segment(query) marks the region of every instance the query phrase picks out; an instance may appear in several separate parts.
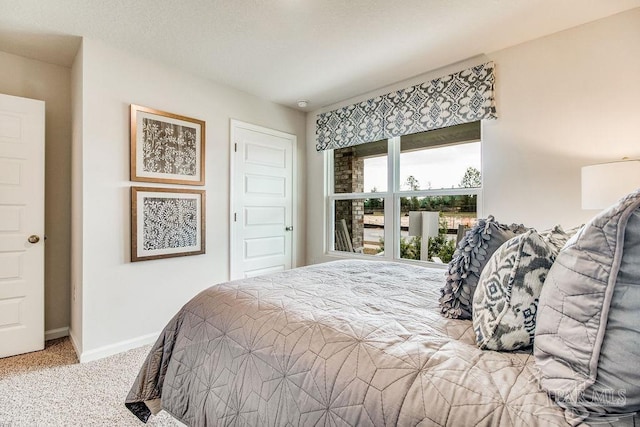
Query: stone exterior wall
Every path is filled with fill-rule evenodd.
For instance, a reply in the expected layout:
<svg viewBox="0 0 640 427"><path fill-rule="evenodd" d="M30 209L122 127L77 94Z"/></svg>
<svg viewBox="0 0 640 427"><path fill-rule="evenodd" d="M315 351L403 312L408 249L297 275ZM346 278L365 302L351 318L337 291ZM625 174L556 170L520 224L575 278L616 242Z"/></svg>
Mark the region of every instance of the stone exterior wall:
<svg viewBox="0 0 640 427"><path fill-rule="evenodd" d="M335 193L358 193L364 191L364 162L363 158L357 156L356 147L348 147L350 148L336 149L334 152L334 189ZM341 219L345 219L354 249L364 247L364 199L358 200L352 200L336 201L335 215L336 227Z"/></svg>

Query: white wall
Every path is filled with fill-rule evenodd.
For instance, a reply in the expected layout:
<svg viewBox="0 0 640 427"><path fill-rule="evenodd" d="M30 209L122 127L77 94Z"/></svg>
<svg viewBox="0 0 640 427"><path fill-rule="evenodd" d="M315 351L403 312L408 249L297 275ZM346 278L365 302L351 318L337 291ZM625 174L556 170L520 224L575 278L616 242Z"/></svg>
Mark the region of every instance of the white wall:
<svg viewBox="0 0 640 427"><path fill-rule="evenodd" d="M484 125L485 212L503 218L542 228L558 223L569 226L587 221L597 212L581 210L580 168L585 165L640 156L640 12L640 8L489 55L497 64L497 102L500 118Z"/></svg>
<svg viewBox="0 0 640 427"><path fill-rule="evenodd" d="M153 340L164 325L187 300L210 285L227 280L229 275L229 122L231 118L295 134L298 139L298 174L300 229L305 230L304 165L306 140L304 114L166 66L131 55L90 39L84 39L81 58L83 79L82 90L82 184L81 197L83 221L82 238L82 317L81 360L85 361ZM206 121L206 178L207 204L206 209L207 253L203 255L130 263L130 186L146 184L129 182L129 105L133 103ZM304 264L304 233L297 233L298 265Z"/></svg>
<svg viewBox="0 0 640 427"><path fill-rule="evenodd" d="M543 230L559 222L564 226L573 226L587 221L595 212L580 210L580 168L585 165L640 156L640 28L640 8L496 52L477 57L310 113L307 118L307 174L318 179L309 179L307 187L307 260L309 264L329 260L324 251L325 223L324 219L323 154L315 152L315 122L317 114L468 67L491 60L496 62L496 100L499 119L483 123L483 164L484 190L483 217L492 214L501 222L520 222Z"/></svg>
<svg viewBox="0 0 640 427"><path fill-rule="evenodd" d="M70 192L71 174L71 111L70 88L71 72L69 68L42 62L3 52L0 52L0 93L41 100L45 101L45 231L47 238L45 245L45 330L49 332L47 338L66 335L70 320L70 221L71 198Z"/></svg>

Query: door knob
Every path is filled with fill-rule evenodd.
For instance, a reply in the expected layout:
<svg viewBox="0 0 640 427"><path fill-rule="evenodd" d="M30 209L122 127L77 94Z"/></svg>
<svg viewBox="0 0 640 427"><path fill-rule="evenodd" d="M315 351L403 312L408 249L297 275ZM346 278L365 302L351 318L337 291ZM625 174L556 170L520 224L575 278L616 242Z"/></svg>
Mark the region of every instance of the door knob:
<svg viewBox="0 0 640 427"><path fill-rule="evenodd" d="M30 237L29 235L28 242L29 242L33 244L38 243L40 239L39 236L35 235L31 235Z"/></svg>
<svg viewBox="0 0 640 427"><path fill-rule="evenodd" d="M293 226L286 226L285 229L285 231L293 231Z"/></svg>

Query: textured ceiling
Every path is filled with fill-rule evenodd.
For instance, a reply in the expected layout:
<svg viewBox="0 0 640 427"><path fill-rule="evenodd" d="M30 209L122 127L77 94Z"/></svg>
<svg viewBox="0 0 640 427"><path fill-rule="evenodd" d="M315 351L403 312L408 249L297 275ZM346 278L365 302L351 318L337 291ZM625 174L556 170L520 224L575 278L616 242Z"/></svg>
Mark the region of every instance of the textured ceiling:
<svg viewBox="0 0 640 427"><path fill-rule="evenodd" d="M639 0L279 0L0 0L0 50L67 66L71 65L81 36L97 39L124 50L172 65L275 102L297 108L298 99L309 99L309 106L302 110L311 110L373 90L461 60L507 47L640 6Z"/></svg>

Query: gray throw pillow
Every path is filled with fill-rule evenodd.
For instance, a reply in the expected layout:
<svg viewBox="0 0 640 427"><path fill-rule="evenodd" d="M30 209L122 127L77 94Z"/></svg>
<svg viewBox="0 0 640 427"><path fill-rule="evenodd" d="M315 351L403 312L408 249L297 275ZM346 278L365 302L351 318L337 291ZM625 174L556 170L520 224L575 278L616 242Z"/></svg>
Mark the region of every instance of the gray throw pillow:
<svg viewBox="0 0 640 427"><path fill-rule="evenodd" d="M533 343L538 300L546 276L559 251L534 230L530 230L505 242L492 256L481 274L473 300L473 323L477 344L480 348L501 351L512 351L528 347ZM556 227L553 241L558 244L567 236Z"/></svg>
<svg viewBox="0 0 640 427"><path fill-rule="evenodd" d="M540 385L564 407L568 419L605 421L635 412L640 411L640 298L640 189L595 217L571 239L559 254L546 279L540 298L534 346L535 360L540 372Z"/></svg>
<svg viewBox="0 0 640 427"><path fill-rule="evenodd" d="M540 236L548 245L554 249L557 255L564 246L569 239L577 230L573 231L573 234L569 235L568 233L564 231L560 225L556 225L549 230L544 231L540 232Z"/></svg>
<svg viewBox="0 0 640 427"><path fill-rule="evenodd" d="M445 285L441 290L441 296L439 300L442 314L447 318L472 319L472 310L473 296L480 274L491 256L502 244L514 236L527 230L524 226L513 224L509 226L498 223L492 215L485 219L479 219L477 225L470 229L459 243L457 248L448 266Z"/></svg>

